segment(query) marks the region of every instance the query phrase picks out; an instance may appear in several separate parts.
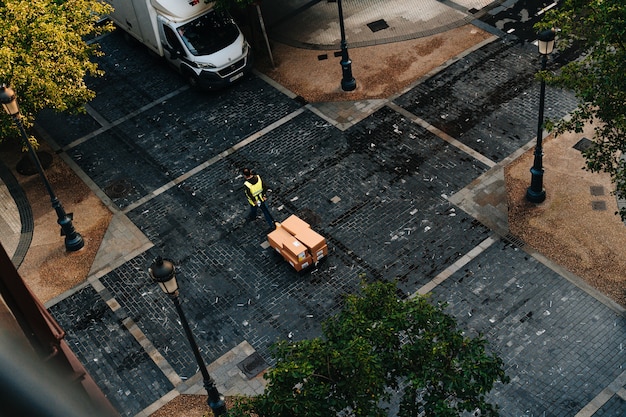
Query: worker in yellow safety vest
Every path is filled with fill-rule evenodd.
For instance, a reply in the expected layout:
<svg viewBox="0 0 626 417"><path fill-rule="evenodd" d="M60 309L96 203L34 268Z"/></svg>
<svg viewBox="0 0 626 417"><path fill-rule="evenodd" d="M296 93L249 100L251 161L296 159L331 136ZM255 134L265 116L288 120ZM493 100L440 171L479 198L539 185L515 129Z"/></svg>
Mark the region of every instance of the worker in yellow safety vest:
<svg viewBox="0 0 626 417"><path fill-rule="evenodd" d="M245 179L244 186L244 190L249 203L251 205L251 209L247 219L248 222L257 219L258 207L262 211L266 221L272 230L276 228L274 219L269 210L266 203L268 187L261 179L260 175L253 174L251 170L245 167L242 172Z"/></svg>

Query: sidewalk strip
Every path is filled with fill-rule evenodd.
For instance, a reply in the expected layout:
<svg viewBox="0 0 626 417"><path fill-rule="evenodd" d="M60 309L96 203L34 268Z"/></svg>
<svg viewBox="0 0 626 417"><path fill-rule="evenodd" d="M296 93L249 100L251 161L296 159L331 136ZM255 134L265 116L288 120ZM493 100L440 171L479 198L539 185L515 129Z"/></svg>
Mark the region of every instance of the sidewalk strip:
<svg viewBox="0 0 626 417"><path fill-rule="evenodd" d="M125 318L122 322L129 332L142 347L156 365L171 383L175 388L183 382L182 378L181 378L153 344L131 318Z"/></svg>
<svg viewBox="0 0 626 417"><path fill-rule="evenodd" d="M440 273L432 280L420 288L417 292L410 296L410 298L416 297L418 295L424 295L432 291L436 287L479 255L494 243L500 239L492 236L486 239Z"/></svg>
<svg viewBox="0 0 626 417"><path fill-rule="evenodd" d="M179 376L170 364L131 318L127 317L122 320L122 324L139 344L174 387L178 387L184 380ZM90 282L92 286L113 312L116 312L122 308L115 298L111 296L110 292L106 288L98 279Z"/></svg>
<svg viewBox="0 0 626 417"><path fill-rule="evenodd" d="M387 106L395 111L408 118L408 119L424 128L450 144L471 156L475 159L481 162L490 168L495 166L496 162L493 161L481 154L439 129L401 107L393 102L389 102Z"/></svg>
<svg viewBox="0 0 626 417"><path fill-rule="evenodd" d="M88 114L95 120L102 125L102 127L84 136L61 148L61 151L66 151L110 129L119 125L151 108L156 106L190 88L186 85L149 103L119 119L112 122L109 122L94 109L88 105L85 106Z"/></svg>
<svg viewBox="0 0 626 417"><path fill-rule="evenodd" d="M271 124L263 129L255 133L238 143L180 176L158 188L125 208L122 213L127 213L133 210L189 178L230 155L252 142L291 120L297 116L304 112L304 108L300 108Z"/></svg>
<svg viewBox="0 0 626 417"><path fill-rule="evenodd" d="M292 99L296 99L297 95L296 94L277 82L268 76L261 72L256 69L253 69L253 74L261 79L288 97Z"/></svg>
<svg viewBox="0 0 626 417"><path fill-rule="evenodd" d="M605 404L615 395L622 395L626 384L626 371L624 371L606 388L597 395L582 409L574 417L591 417Z"/></svg>

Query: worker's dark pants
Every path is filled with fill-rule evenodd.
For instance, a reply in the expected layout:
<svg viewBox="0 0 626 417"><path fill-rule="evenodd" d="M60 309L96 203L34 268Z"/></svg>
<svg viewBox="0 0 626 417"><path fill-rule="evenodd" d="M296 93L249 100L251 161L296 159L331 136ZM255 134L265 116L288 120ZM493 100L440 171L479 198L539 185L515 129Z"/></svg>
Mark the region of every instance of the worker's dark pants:
<svg viewBox="0 0 626 417"><path fill-rule="evenodd" d="M264 216L266 221L270 227L270 228L274 229L275 227L275 222L265 202L263 202L257 207L256 205L252 206L251 204L251 209L248 218L248 220L252 220L256 219L258 213L257 209L260 208L263 213Z"/></svg>

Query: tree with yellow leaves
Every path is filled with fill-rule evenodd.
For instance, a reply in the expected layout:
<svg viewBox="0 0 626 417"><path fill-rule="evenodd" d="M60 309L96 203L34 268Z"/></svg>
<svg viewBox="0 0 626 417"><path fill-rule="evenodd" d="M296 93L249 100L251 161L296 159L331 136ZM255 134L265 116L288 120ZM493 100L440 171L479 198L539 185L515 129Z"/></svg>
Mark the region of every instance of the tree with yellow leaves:
<svg viewBox="0 0 626 417"><path fill-rule="evenodd" d="M88 42L87 39L111 30L112 26L108 23L101 24L102 19L110 10L109 6L97 0L0 0L0 83L11 87L16 91L23 120L27 126L32 123L33 118L41 109L48 108L60 111L80 111L83 105L94 97L95 93L86 86L85 76L99 76L102 72L90 58L100 53L96 43ZM0 141L15 133L15 127L6 113L2 113L0 127Z"/></svg>

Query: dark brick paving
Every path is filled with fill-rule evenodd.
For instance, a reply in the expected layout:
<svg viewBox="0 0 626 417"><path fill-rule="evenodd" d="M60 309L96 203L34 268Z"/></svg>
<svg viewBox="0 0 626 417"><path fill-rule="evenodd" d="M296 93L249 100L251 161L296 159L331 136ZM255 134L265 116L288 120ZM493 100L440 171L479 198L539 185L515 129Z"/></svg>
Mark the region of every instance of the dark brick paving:
<svg viewBox="0 0 626 417"><path fill-rule="evenodd" d="M97 93L96 98L89 104L110 123L160 98L173 91L185 86L183 78L162 60L152 54L144 47L132 39L125 39L123 32L118 30L97 40L103 50L107 54L94 60L104 72L103 76L90 79L88 85Z"/></svg>
<svg viewBox="0 0 626 417"><path fill-rule="evenodd" d="M87 113L83 113L64 115L51 110L43 110L37 116L37 124L52 137L57 145L63 147L101 127L101 125Z"/></svg>
<svg viewBox="0 0 626 417"><path fill-rule="evenodd" d="M434 290L434 299L448 303L447 311L455 316L468 335L485 334L494 350L503 358L512 382L505 386L500 386L490 395L502 408L502 416L530 415L573 416L623 372L624 358L622 347L625 337L626 319L579 289L517 247L497 242Z"/></svg>
<svg viewBox="0 0 626 417"><path fill-rule="evenodd" d="M261 249L259 235L239 228L217 241L192 251L179 251L185 258L172 257L176 264L184 308L202 351L209 362L214 360L244 340L248 341L266 357L268 344L292 333L294 338L310 337L319 333L319 321L337 309L344 284L351 285L359 271L343 264L337 259L330 259L314 271L299 275L270 249ZM167 256L177 251L164 248L138 257L102 278L103 283L127 313L144 331L180 375L190 376L197 372L194 358L181 342L185 340L172 305L148 277L147 269L154 256L160 252ZM328 272L333 271L331 280Z"/></svg>
<svg viewBox="0 0 626 417"><path fill-rule="evenodd" d="M499 40L489 44L458 61L395 100L396 103L495 162L499 162L524 145L537 134L539 84L533 77L540 67L535 46L509 41ZM575 108L577 103L573 93L548 87L546 91L545 119L559 119Z"/></svg>
<svg viewBox="0 0 626 417"><path fill-rule="evenodd" d="M131 415L149 405L170 391L173 386L134 338L127 331L121 322L123 318L112 312L100 296L90 287L86 287L50 308L50 311L59 323L67 332L66 341L115 407L124 415Z"/></svg>
<svg viewBox="0 0 626 417"><path fill-rule="evenodd" d="M72 148L69 153L81 168L106 192L117 182L123 181L128 184L129 192L120 196L108 192L109 197L122 209L160 186L199 165L211 157L223 152L253 133L269 125L299 107L297 103L256 78L241 83L226 91L211 95L186 91L155 107Z"/></svg>
<svg viewBox="0 0 626 417"><path fill-rule="evenodd" d="M156 246L99 279L121 306L115 315L89 286L50 308L68 334L68 340L99 384L124 416L135 414L172 388L120 323L123 318L131 318L181 377L190 377L198 368L185 341L173 305L148 278L147 268L156 255L172 258L177 266L183 306L207 363L215 359L246 339L270 364L269 345L279 338L303 339L320 335L320 321L339 310L344 295L357 290L361 273L369 279L399 279L403 293L412 293L490 235L489 230L446 201L448 197L477 178L488 168L386 107L343 133L307 110L127 214ZM532 415L567 416L580 409L619 375L625 359L620 344L625 338L623 318L521 250L498 241L435 289L435 299L444 300L469 335L482 331L505 360L513 383L496 389L490 396L502 407L504 416ZM222 93L203 95L186 91L69 150L68 154L103 189L122 179L132 185L130 194L113 199L121 208L299 108L298 104L252 76ZM494 160L500 161L534 136L536 88L533 75L537 68L532 52L516 43L496 42L468 56L396 100L398 104ZM328 239L331 253L317 268L298 274L270 248L263 248L267 226L263 220L243 223L248 207L242 192L240 170L245 165L257 170L272 187L270 208L279 221L296 212ZM115 120L181 87L179 78L141 57L129 64L136 53L114 35L102 45L115 51L112 60L105 60L110 80L94 84L102 94L93 107L109 120ZM558 100L558 110L546 109L557 118L573 106L568 93L550 91ZM604 405L605 415L625 408L617 397ZM127 107L108 108L116 96L129 100ZM51 133L56 143L70 143L55 135L65 134L63 129ZM145 73L155 71L155 80L146 80Z"/></svg>

